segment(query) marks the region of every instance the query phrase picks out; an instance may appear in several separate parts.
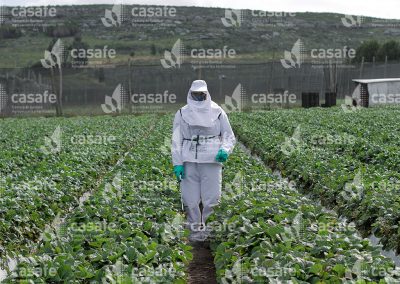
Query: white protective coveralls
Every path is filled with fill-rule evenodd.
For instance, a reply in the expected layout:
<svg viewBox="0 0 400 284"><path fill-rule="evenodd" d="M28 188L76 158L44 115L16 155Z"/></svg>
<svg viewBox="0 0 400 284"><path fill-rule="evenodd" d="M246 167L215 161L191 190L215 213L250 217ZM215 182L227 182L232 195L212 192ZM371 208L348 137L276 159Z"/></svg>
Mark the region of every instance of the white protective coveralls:
<svg viewBox="0 0 400 284"><path fill-rule="evenodd" d="M204 241L207 237L209 233L205 226L206 219L212 212L214 206L218 205L221 194L222 172L222 163L216 162L216 156L220 148L231 154L233 150L236 140L226 113L222 108L212 101L208 91L206 82L202 80L196 80L192 84L187 96L187 104L176 113L173 124L173 135L171 148L173 165L184 165L184 177L180 183L182 198L187 215L188 227L190 231L190 240L199 241ZM205 101L196 101L192 99L191 92L203 92L207 94ZM201 211L199 206L201 201L203 208Z"/></svg>

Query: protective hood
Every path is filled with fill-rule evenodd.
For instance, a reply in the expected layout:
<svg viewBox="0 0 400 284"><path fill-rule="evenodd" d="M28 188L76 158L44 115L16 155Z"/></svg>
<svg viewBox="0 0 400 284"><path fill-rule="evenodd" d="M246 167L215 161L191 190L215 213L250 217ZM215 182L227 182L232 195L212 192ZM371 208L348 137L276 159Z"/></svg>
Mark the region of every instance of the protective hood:
<svg viewBox="0 0 400 284"><path fill-rule="evenodd" d="M211 100L211 97L208 91L206 82L202 80L195 80L192 84L187 96L187 105L181 111L184 121L190 125L194 126L211 127L216 119L217 119L221 112L221 108L217 104ZM192 99L191 93L192 91L197 92L202 92L207 93L206 100L202 101L196 101Z"/></svg>

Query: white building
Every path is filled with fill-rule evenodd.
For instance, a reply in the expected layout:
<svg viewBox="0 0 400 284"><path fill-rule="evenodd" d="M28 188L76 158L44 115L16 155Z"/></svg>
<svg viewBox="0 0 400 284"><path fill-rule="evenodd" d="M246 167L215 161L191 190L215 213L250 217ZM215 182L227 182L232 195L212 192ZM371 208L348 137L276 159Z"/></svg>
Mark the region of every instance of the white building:
<svg viewBox="0 0 400 284"><path fill-rule="evenodd" d="M352 95L353 106L354 105L366 107L380 105L387 105L400 104L400 78L387 78L385 79L356 79L352 80L356 83L356 87Z"/></svg>

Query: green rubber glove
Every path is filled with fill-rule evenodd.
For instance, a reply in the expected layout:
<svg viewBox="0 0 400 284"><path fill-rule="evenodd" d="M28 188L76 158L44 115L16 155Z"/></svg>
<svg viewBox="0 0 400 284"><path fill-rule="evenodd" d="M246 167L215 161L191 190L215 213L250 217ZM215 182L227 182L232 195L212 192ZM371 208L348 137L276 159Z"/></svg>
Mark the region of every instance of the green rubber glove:
<svg viewBox="0 0 400 284"><path fill-rule="evenodd" d="M219 150L216 156L216 161L219 162L225 162L228 158L229 155L228 152L223 149L219 149Z"/></svg>
<svg viewBox="0 0 400 284"><path fill-rule="evenodd" d="M182 165L178 165L174 166L174 173L179 183L184 177L184 166Z"/></svg>

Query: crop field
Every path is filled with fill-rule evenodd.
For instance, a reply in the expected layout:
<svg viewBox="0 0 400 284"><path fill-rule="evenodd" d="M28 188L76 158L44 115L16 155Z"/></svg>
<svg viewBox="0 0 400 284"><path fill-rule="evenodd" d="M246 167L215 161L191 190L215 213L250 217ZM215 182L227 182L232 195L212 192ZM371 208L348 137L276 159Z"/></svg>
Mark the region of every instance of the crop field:
<svg viewBox="0 0 400 284"><path fill-rule="evenodd" d="M233 117L235 128L242 141L267 163L279 169L292 180L296 180L300 188L306 193L321 200L324 205L335 209L343 216L354 222L365 236L373 234L380 238L382 243L386 248L400 251L400 238L398 224L400 217L399 190L400 142L398 118L400 110L388 108L367 110L357 113L346 113L335 110L322 110L304 111L298 110L279 112L258 113L239 115Z"/></svg>
<svg viewBox="0 0 400 284"><path fill-rule="evenodd" d="M400 17L398 0L345 1L284 0L276 1L182 0L178 1L0 0L0 284L366 284L400 284Z"/></svg>
<svg viewBox="0 0 400 284"><path fill-rule="evenodd" d="M229 118L239 143L224 166L222 198L208 222L212 230L209 248L214 258L210 265L215 267L214 283L400 283L400 271L396 254L400 251L400 192L400 139L399 108L374 108L345 112L340 108L316 108L311 110L299 109L230 113ZM12 283L191 283L189 267L196 257L197 249L189 242L178 184L173 176L170 152L173 114L144 115L130 115L60 118L9 118L0 120L0 225L1 283Z"/></svg>

